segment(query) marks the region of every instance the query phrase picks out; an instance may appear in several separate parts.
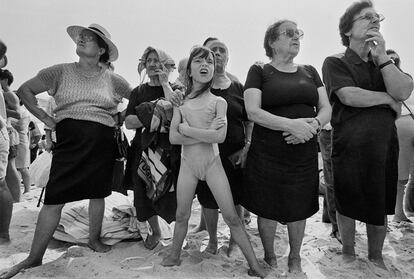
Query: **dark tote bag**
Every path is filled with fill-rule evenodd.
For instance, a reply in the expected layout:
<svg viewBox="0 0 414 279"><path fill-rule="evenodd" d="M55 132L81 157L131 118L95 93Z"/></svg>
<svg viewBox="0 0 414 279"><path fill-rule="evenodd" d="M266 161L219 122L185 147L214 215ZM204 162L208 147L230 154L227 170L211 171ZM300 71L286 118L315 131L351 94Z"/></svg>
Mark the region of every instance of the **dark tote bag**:
<svg viewBox="0 0 414 279"><path fill-rule="evenodd" d="M112 191L115 191L125 195L127 195L127 191L124 186L125 182L125 164L127 157L127 151L129 147L128 141L125 135L122 130L122 123L120 114L118 111L117 118L118 120L115 128L114 135L117 148L116 149L116 153L113 171L112 182Z"/></svg>

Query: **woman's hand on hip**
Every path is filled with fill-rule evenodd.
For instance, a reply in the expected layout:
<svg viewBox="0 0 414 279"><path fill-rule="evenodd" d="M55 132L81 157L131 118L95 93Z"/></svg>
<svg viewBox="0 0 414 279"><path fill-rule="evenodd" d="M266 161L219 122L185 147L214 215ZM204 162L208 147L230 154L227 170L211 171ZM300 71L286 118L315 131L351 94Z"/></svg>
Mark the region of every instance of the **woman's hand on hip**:
<svg viewBox="0 0 414 279"><path fill-rule="evenodd" d="M53 130L55 130L56 124L55 119L52 117L48 115L45 118L41 119L44 124L48 127Z"/></svg>

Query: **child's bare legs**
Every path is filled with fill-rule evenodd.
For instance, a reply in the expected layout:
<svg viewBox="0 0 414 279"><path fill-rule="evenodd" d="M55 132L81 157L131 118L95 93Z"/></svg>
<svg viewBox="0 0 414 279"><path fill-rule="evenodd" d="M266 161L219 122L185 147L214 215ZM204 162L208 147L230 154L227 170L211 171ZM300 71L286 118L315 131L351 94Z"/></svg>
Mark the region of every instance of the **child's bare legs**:
<svg viewBox="0 0 414 279"><path fill-rule="evenodd" d="M207 183L222 213L222 215L226 223L229 227L234 241L238 244L247 260L250 267L249 275L263 277L267 274L259 264L256 257L250 242L235 208L228 180L220 161L217 159L209 169L207 173Z"/></svg>
<svg viewBox="0 0 414 279"><path fill-rule="evenodd" d="M236 247L234 239L232 235L233 234L230 234L229 247L228 246L227 256L229 256L229 258ZM235 208L238 216L239 216L241 222L244 227L244 208L240 205L236 205Z"/></svg>
<svg viewBox="0 0 414 279"><path fill-rule="evenodd" d="M188 228L188 221L190 217L191 213L191 208L195 191L198 181L198 179L193 175L191 170L186 163L182 162L179 173L176 192L177 196L176 222L174 230L173 243L168 255L162 260L161 265L165 266L169 266L180 265L180 256L183 242L186 236Z"/></svg>

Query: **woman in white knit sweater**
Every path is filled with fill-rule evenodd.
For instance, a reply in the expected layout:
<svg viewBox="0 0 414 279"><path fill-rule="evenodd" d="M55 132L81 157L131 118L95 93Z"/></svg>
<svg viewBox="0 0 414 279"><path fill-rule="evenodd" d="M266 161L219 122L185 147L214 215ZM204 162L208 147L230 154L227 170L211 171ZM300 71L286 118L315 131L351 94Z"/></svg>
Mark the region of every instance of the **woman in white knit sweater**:
<svg viewBox="0 0 414 279"><path fill-rule="evenodd" d="M74 63L60 64L41 70L36 76L23 84L17 92L30 112L52 129L56 130L57 140L53 156L50 177L46 189L44 205L40 211L30 253L26 259L12 268L0 278L10 278L22 270L42 264L42 259L48 244L59 222L62 209L65 203L84 199L90 199L89 208L89 247L98 252L107 252L111 248L100 241L101 227L105 205L103 199L111 193L111 176L115 158L116 146L114 138L114 130L115 122L113 118L117 111L117 105L123 98L128 98L131 90L129 84L121 77L101 65L117 60L118 54L117 48L110 39L109 33L102 27L96 24L92 24L88 27L76 26L67 27L67 32L76 44L76 52L79 57L79 61ZM38 106L35 95L46 91L56 100L55 116L49 115Z"/></svg>

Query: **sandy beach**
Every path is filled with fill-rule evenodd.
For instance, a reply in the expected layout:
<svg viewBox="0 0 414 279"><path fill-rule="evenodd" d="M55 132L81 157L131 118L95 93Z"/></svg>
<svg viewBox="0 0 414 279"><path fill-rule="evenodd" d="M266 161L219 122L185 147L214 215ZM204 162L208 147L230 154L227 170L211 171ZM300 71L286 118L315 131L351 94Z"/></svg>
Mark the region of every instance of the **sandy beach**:
<svg viewBox="0 0 414 279"><path fill-rule="evenodd" d="M96 253L86 247L54 240L50 244L46 252L43 265L18 274L15 278L250 278L247 274L247 264L241 252L236 250L230 258L226 255L229 236L229 230L220 216L218 228L219 250L217 256L203 252L208 241L208 232L190 233L187 238L187 244L182 254L182 263L180 267L166 268L159 264L167 250L171 240L164 240L152 251L145 249L142 241L125 241L115 244L110 252L105 254ZM269 273L268 278L414 278L414 225L399 227L389 222L389 229L384 246L385 262L389 271L380 270L367 260L367 250L365 226L357 221L356 247L357 261L345 265L341 260L341 247L338 241L330 237L330 224L321 223L322 209L318 213L308 219L301 254L304 274L294 275L287 272L287 256L289 251L286 226L278 225L275 243L278 260L278 268L272 269L264 264L262 246L257 232L256 217L252 215L252 220L247 229L255 251L262 264L266 266ZM10 267L25 258L29 251L39 210L36 206L40 192L40 188L33 188L31 192L22 196L21 202L14 205L14 210L10 232L12 240L10 244L0 246L0 271ZM198 224L200 213L200 206L195 199L190 222L190 230ZM320 208L322 208L322 197L320 198Z"/></svg>

